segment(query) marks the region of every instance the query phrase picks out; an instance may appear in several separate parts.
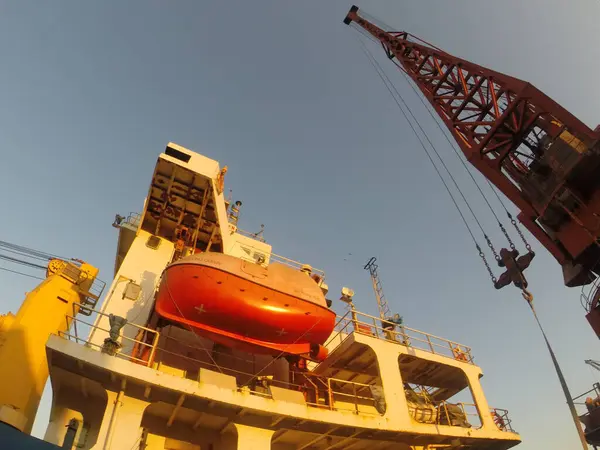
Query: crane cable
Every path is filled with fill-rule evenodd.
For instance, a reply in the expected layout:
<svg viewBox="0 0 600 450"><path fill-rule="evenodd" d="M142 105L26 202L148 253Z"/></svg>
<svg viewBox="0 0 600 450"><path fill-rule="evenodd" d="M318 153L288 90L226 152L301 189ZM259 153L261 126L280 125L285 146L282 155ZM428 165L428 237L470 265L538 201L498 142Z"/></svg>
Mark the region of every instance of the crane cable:
<svg viewBox="0 0 600 450"><path fill-rule="evenodd" d="M552 360L554 368L558 378L566 400L571 415L578 433L583 449L587 450L588 448L587 442L576 410L574 402L559 364L552 347L542 326L533 304L533 296L528 291L523 290L523 296L527 302L531 310L543 337Z"/></svg>
<svg viewBox="0 0 600 450"><path fill-rule="evenodd" d="M437 127L439 128L447 142L449 143L453 151L471 178L488 207L498 222L499 227L506 238L512 250L516 248L513 242L501 221L486 196L479 184L473 176L471 168L465 163L463 154L457 148L456 141L448 136L449 130L445 128L440 124L438 119L431 110L431 105L429 105L423 100L422 96L415 87L403 66L398 66L401 70L403 76L412 90L423 105L428 113L432 118ZM505 204L499 195L494 185L485 177L487 183L506 213L509 220L515 229L527 250L531 252L531 246L526 239L517 222L507 208Z"/></svg>
<svg viewBox="0 0 600 450"><path fill-rule="evenodd" d="M478 191L495 218L501 231L509 243L511 250L515 250L516 247L506 229L474 176L470 167L466 163L462 154L457 148L456 142L448 136L448 130L441 126L438 120L431 110L431 106L424 101L421 94L418 92L404 68L400 67L403 76L407 83L428 112L448 143L475 185ZM531 251L531 247L526 240L518 225L508 210L498 194L495 188L487 178L485 178L488 184L504 209L509 219L516 230L528 251Z"/></svg>
<svg viewBox="0 0 600 450"><path fill-rule="evenodd" d="M562 389L584 450L588 448L586 440L567 384L555 354L538 317L533 304L533 295L523 288L522 297L527 301L546 344ZM389 79L363 42L359 40L365 53L393 97L393 94L380 72L380 69L417 124L447 171L481 229L487 239L487 237L482 227L459 187L425 132L404 100L401 95ZM497 221L512 249L514 249L514 244L505 229L481 188L457 151L453 142L449 138L413 86L409 81L411 87L441 130L472 179ZM516 230L529 252L531 248L517 224L491 183L486 179L505 211L512 224ZM433 165L433 161L423 142L417 134L415 129L409 121L410 125ZM480 249L460 209L460 214L478 249ZM442 180L457 209L458 205L444 180ZM394 98L408 122L408 118L395 97ZM434 166L441 179L440 171ZM489 270L486 260L484 261ZM403 73L406 79L407 74ZM492 247L490 247L494 253L496 255Z"/></svg>
<svg viewBox="0 0 600 450"><path fill-rule="evenodd" d="M492 243L464 194L434 145L408 106L403 98L363 41L355 35L371 65L376 71L383 83L402 113L434 168L450 197L474 243L479 255L483 262L488 272L493 283L495 284L497 280L478 242L455 197L422 139L404 110L406 108L430 145L448 174L479 227L486 241L496 260L500 259Z"/></svg>
<svg viewBox="0 0 600 450"><path fill-rule="evenodd" d="M0 240L0 248L9 251L13 253L17 253L34 258L38 259L47 260L55 259L68 260L73 260L73 258L67 258L54 254L40 251L19 245Z"/></svg>
<svg viewBox="0 0 600 450"><path fill-rule="evenodd" d="M2 259L11 262L24 265L30 267L44 270L48 267L42 265L30 262L20 259L5 255L0 255L0 259Z"/></svg>
<svg viewBox="0 0 600 450"><path fill-rule="evenodd" d="M48 261L55 259L66 261L81 262L72 258L66 258L50 253L44 252L19 245L0 240L0 259L10 263L17 264L36 269L46 270ZM0 266L0 270L28 277L40 280L44 280L44 278ZM36 262L30 261L24 258L26 258L38 261L43 261L47 264L42 265ZM10 253L15 256L8 255L6 252Z"/></svg>
<svg viewBox="0 0 600 450"><path fill-rule="evenodd" d="M525 247L528 251L532 250L531 246L526 239L524 235L517 222L508 210L505 204L498 193L494 185L487 179L486 180L492 191L502 206L510 221L513 226L517 232Z"/></svg>
<svg viewBox="0 0 600 450"><path fill-rule="evenodd" d="M0 265L0 270L12 273L39 280L44 280L44 278L22 272L9 269L5 267L1 267Z"/></svg>

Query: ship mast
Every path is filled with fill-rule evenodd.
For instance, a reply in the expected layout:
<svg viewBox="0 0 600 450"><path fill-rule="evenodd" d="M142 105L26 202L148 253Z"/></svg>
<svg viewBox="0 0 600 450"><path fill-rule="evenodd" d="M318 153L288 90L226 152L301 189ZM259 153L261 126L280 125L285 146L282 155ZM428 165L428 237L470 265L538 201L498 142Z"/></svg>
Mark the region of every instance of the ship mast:
<svg viewBox="0 0 600 450"><path fill-rule="evenodd" d="M384 321L390 319L390 309L382 287L381 281L379 277L378 270L378 266L376 263L376 258L372 257L367 263L364 267L364 269L369 271L371 279L373 289L376 299L380 318Z"/></svg>

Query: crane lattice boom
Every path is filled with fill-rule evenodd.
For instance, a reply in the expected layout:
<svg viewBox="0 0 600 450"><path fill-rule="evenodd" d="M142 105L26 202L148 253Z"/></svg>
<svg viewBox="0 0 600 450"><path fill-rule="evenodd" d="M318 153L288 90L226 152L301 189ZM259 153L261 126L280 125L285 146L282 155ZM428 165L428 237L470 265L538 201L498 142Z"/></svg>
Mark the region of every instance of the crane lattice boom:
<svg viewBox="0 0 600 450"><path fill-rule="evenodd" d="M378 274L378 266L376 263L376 258L372 257L367 263L364 267L364 269L369 271L375 296L377 301L380 318L383 320L388 320L390 317L390 309L382 287L381 281Z"/></svg>
<svg viewBox="0 0 600 450"><path fill-rule="evenodd" d="M519 219L527 228L553 255L563 267L565 282L569 287L589 283L598 273L597 264L600 260L600 178L597 173L600 166L600 132L592 130L557 103L529 83L451 55L407 33L386 30L361 16L354 5L343 22L359 27L381 43L388 57L412 79L450 131L469 162L473 165L520 209Z"/></svg>

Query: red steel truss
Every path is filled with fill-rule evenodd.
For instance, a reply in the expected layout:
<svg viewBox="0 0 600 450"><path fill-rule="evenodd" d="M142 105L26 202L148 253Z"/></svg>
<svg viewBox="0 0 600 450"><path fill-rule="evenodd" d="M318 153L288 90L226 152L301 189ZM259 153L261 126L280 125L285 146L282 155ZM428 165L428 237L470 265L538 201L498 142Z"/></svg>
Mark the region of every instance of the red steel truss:
<svg viewBox="0 0 600 450"><path fill-rule="evenodd" d="M450 130L467 159L520 209L519 219L538 240L550 251L562 266L566 285L573 286L589 283L598 274L600 266L600 150L600 132L592 130L553 100L529 83L451 55L405 32L390 31L360 15L358 7L352 6L343 23L355 25L380 42L388 57L411 78Z"/></svg>

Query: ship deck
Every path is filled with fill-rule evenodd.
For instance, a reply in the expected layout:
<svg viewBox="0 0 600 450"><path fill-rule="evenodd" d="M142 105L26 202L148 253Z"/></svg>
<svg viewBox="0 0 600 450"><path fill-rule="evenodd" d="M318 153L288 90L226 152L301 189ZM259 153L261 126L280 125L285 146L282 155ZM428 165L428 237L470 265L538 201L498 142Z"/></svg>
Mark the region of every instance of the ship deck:
<svg viewBox="0 0 600 450"><path fill-rule="evenodd" d="M335 448L370 449L402 449L404 445L459 445L473 449L507 449L521 442L518 434L514 433L506 415L503 429L492 422L483 411L489 410L483 394L471 388L478 405L462 403L461 407L472 424L467 427L452 425L441 417L431 423L421 423L410 415L403 386L427 385L434 400L439 406L459 391L478 381L482 371L474 364L468 348L468 358L457 359L451 350L454 344L447 340L436 353L431 334L425 339L426 349L416 347L417 330L400 329L400 336L385 334L375 318L370 323L341 316L337 328L328 343L331 355L300 382L293 377L285 381L261 376L264 367L253 373L242 373L233 368L213 364L218 355L201 358L202 345L196 346L196 354L190 348L175 356L167 334L135 342L150 348L150 360L138 359L123 340L123 350L115 355L108 355L74 332L61 336L52 336L46 344L54 392L69 392L74 401L107 406L98 409L109 411L110 401L118 393L141 407L139 426L157 435L170 436L188 442L196 442L199 434L206 440L233 433L235 428L242 425L275 431L270 448L293 449L331 449ZM200 364L197 372L182 371L176 358L195 361ZM380 384L385 392L384 408L376 406L376 397L370 388ZM176 333L188 333L180 329L172 329L172 338L182 342ZM98 430L87 438L92 440L102 433ZM404 344L409 333L413 339L411 344ZM315 386L311 393L301 386ZM372 316L361 315L365 321Z"/></svg>

